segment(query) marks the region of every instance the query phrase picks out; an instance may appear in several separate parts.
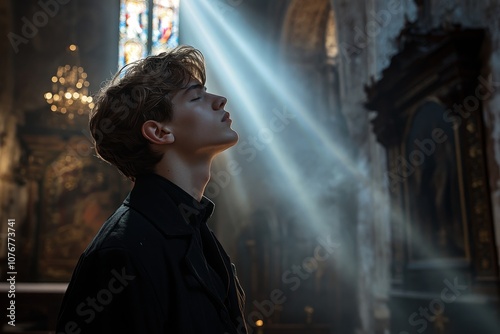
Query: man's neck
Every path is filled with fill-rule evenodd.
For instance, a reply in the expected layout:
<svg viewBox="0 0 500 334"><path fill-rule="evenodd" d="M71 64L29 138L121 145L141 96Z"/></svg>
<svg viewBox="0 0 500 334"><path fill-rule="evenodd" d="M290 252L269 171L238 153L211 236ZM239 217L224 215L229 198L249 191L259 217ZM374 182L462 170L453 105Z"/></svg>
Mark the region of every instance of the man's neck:
<svg viewBox="0 0 500 334"><path fill-rule="evenodd" d="M187 161L178 157L171 157L170 158L164 157L157 166L155 172L161 176L166 178L181 188L198 201L201 201L205 188L210 178L210 169L213 158L208 158L190 161Z"/></svg>

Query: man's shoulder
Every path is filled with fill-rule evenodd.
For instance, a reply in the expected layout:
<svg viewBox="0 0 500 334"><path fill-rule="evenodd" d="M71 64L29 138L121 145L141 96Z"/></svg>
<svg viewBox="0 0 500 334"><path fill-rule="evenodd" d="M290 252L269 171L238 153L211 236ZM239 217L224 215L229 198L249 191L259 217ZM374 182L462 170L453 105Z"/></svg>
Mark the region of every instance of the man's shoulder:
<svg viewBox="0 0 500 334"><path fill-rule="evenodd" d="M139 212L126 205L122 204L104 223L94 238L85 251L84 255L88 255L108 249L122 249L128 252L133 251L137 248L141 248L142 243L147 241L149 243L159 238L157 231L151 222Z"/></svg>

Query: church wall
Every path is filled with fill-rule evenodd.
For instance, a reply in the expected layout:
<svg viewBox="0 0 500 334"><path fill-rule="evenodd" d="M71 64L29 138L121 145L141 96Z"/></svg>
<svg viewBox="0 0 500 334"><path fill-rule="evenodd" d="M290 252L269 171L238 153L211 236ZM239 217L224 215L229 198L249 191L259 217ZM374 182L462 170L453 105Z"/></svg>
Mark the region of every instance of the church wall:
<svg viewBox="0 0 500 334"><path fill-rule="evenodd" d="M14 98L14 74L13 70L14 54L13 50L7 38L0 38L0 77L2 81L0 84L0 236L0 259L5 259L7 248L6 241L7 225L8 219L15 219L16 223L14 227L18 232L21 227L25 216L25 208L27 204L27 193L26 188L19 179L20 176L19 171L21 154L21 150L19 142L17 138L17 127L22 120L21 115L15 113ZM2 0L0 3L0 35L5 36L12 31L12 13L11 2L7 0ZM2 261L1 266L6 265L6 261ZM19 239L19 244L23 241Z"/></svg>
<svg viewBox="0 0 500 334"><path fill-rule="evenodd" d="M0 87L0 230L0 259L6 255L6 244L7 218L16 218L16 251L18 259L19 281L32 281L41 280L39 274L43 274L43 270L37 271L39 261L42 257L39 242L47 219L42 218L47 193L43 187L43 176L56 155L65 152L75 152L85 161L91 160L104 169L109 166L98 162L90 149L73 149L74 143L90 145L87 132L83 131L64 132L67 127L67 118L62 115L52 113L43 96L52 86L50 79L56 73L58 66L77 61L65 50L71 42L79 45L79 60L88 75L91 94L95 94L105 80L109 79L118 68L118 25L108 25L113 21L118 22L119 1L106 2L98 1L72 2L64 3L45 9L35 0L25 2L0 0L0 33L5 37L0 40L0 73L2 80ZM35 32L28 34L27 22L34 17L42 18L47 16L47 21L39 22ZM123 191L112 200L121 201L127 192ZM82 120L82 129L86 129L87 118ZM7 261L2 261L3 267Z"/></svg>
<svg viewBox="0 0 500 334"><path fill-rule="evenodd" d="M347 119L351 136L358 147L357 160L368 181L359 189L358 200L359 211L357 221L360 269L358 298L360 302L360 333L370 333L381 330L389 315L385 302L387 298L390 285L390 229L389 222L391 211L388 201L388 191L385 183L372 180L384 180L386 168L385 150L377 143L369 122L371 117L362 105L365 99L363 87L380 78L382 72L390 63L391 57L398 52L397 37L405 25L406 20L413 21L417 18L418 12L415 1L383 0L359 1L331 0L338 20L338 37L340 50L341 98L342 111ZM500 181L499 176L500 154L500 118L498 86L500 69L499 40L500 30L499 1L480 2L479 1L432 1L430 13L426 26L430 29L444 25L459 24L465 27L479 27L489 29L492 49L486 60L489 66L484 75L488 77L491 73L490 85L494 92L492 98L484 102L484 115L486 127L486 141L492 203L496 233L497 250L500 243Z"/></svg>

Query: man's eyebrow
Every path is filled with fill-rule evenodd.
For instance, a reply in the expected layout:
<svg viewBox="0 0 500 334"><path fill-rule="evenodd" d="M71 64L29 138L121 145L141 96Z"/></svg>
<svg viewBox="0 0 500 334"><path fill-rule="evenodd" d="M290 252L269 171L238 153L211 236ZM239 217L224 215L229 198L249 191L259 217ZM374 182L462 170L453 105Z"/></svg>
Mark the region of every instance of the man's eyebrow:
<svg viewBox="0 0 500 334"><path fill-rule="evenodd" d="M189 92L193 90L200 89L206 90L206 87L198 83L194 84L193 84L188 87L184 89L184 91L182 95L186 95Z"/></svg>

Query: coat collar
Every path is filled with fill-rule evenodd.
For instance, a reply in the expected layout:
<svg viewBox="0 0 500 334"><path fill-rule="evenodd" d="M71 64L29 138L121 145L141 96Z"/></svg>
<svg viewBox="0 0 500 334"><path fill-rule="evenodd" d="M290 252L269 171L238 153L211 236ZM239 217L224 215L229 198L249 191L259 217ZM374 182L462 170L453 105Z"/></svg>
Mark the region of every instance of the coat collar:
<svg viewBox="0 0 500 334"><path fill-rule="evenodd" d="M152 173L138 176L132 190L125 200L124 204L131 207L139 212L150 220L163 233L170 236L181 235L189 235L193 233L193 228L188 225L196 223L200 224L205 223L212 214L214 209L214 204L209 199L205 197L199 202L175 184L161 176Z"/></svg>

